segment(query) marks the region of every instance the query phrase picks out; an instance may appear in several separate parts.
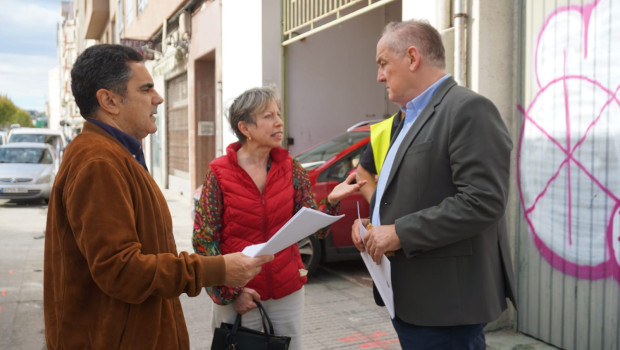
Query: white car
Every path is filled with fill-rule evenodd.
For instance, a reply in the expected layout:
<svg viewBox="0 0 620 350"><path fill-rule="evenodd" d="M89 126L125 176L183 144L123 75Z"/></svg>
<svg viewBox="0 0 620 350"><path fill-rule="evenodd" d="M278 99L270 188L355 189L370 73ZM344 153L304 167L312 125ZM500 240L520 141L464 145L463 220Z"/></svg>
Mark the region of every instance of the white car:
<svg viewBox="0 0 620 350"><path fill-rule="evenodd" d="M42 199L48 201L58 168L58 162L55 154L55 150L49 144L43 143L11 143L0 146L0 199L10 199L14 200L27 199Z"/></svg>
<svg viewBox="0 0 620 350"><path fill-rule="evenodd" d="M60 160L62 157L62 153L67 144L67 141L64 134L61 130L56 130L45 128L31 128L21 127L12 129L8 132L7 143L33 142L42 143L47 143L55 150L55 154Z"/></svg>

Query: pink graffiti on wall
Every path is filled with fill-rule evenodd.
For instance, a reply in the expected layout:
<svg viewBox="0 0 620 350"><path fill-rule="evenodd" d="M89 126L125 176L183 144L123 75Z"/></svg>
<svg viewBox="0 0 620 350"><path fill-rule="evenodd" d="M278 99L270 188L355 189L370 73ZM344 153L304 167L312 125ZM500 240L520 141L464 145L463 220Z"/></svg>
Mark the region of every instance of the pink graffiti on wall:
<svg viewBox="0 0 620 350"><path fill-rule="evenodd" d="M558 8L547 19L539 32L533 63L538 92L527 107L517 106L524 118L517 152L517 172L520 197L524 215L537 247L543 257L555 268L572 276L593 280L612 276L620 283L620 101L618 97L620 78L620 41L620 25L611 19L620 16L620 7L611 0L597 0L581 7L577 5Z"/></svg>

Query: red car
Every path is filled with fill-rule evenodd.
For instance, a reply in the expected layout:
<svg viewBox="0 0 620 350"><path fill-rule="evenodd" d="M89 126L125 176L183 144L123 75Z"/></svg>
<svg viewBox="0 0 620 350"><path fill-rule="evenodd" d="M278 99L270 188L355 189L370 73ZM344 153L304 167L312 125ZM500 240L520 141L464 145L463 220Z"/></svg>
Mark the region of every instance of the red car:
<svg viewBox="0 0 620 350"><path fill-rule="evenodd" d="M345 180L348 175L356 169L361 155L369 141L370 129L367 123L359 123L364 126L353 126L346 132L321 143L303 152L295 157L307 171L311 182L312 189L315 195L317 203L321 203L336 185ZM360 253L354 246L351 239L351 227L358 215L357 210L357 204L359 203L361 217L369 217L369 205L358 191L340 202L340 213L346 216L331 226L327 236L323 241L311 236L299 242L299 247L304 265L310 274L316 270L320 263L347 260L360 259Z"/></svg>

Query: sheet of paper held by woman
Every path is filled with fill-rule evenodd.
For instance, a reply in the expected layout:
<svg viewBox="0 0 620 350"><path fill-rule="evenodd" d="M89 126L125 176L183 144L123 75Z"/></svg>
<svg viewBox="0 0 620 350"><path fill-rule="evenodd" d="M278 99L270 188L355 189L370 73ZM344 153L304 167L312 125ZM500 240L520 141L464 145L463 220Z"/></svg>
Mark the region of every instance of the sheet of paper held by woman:
<svg viewBox="0 0 620 350"><path fill-rule="evenodd" d="M329 215L311 208L303 207L266 242L249 246L243 249L242 253L250 257L255 257L261 255L275 254L319 230L320 229L333 223L344 217L344 214L336 216Z"/></svg>

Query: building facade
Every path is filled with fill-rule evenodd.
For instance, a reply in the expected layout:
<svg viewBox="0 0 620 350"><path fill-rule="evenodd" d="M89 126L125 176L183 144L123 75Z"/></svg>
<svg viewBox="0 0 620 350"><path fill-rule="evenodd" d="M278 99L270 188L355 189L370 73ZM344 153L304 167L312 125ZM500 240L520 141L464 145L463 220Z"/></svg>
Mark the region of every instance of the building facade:
<svg viewBox="0 0 620 350"><path fill-rule="evenodd" d="M166 99L158 114L159 131L144 140L149 169L160 186L183 194L188 199L200 184L211 159L224 154L227 144L236 140L226 120L226 109L237 95L251 87L273 84L282 95L287 147L293 155L318 142L340 133L358 121L387 117L397 109L388 101L383 85L376 81L375 49L382 29L388 22L422 17L439 29L446 47L448 70L458 82L490 98L497 106L513 138L511 190L507 214L518 282L518 312L511 309L488 328L510 327L565 349L620 349L620 235L618 166L618 91L620 70L615 63L620 29L613 19L620 7L612 0L528 0L521 1L465 0L340 0L81 0L73 4L76 39L73 57L92 43L123 43L143 50L158 91Z"/></svg>
<svg viewBox="0 0 620 350"><path fill-rule="evenodd" d="M76 134L80 132L83 120L80 115L71 92L71 82L70 73L72 65L76 58L77 48L77 41L75 15L75 8L72 1L61 1L61 8L60 19L57 28L57 46L58 66L49 72L49 88L50 100L48 104L49 127L55 129L62 129L68 139L73 138Z"/></svg>

